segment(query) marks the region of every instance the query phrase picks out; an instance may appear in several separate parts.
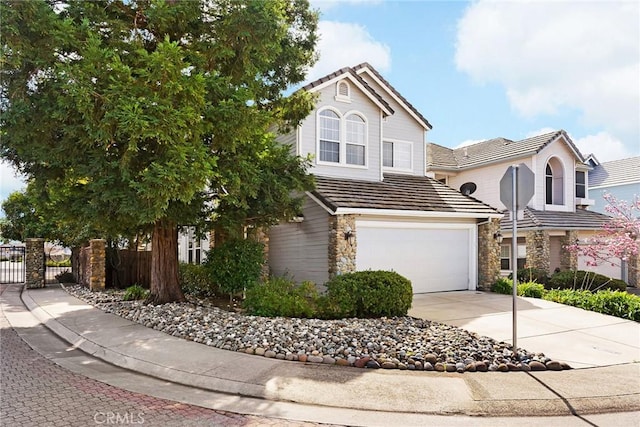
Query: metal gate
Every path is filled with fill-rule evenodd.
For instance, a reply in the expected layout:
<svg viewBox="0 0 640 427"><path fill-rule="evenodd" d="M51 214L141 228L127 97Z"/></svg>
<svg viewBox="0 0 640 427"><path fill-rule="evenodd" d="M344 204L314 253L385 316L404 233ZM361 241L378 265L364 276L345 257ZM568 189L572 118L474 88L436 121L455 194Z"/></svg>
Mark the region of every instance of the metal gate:
<svg viewBox="0 0 640 427"><path fill-rule="evenodd" d="M8 245L2 245L0 248L0 283L24 283L25 279L26 251L24 246Z"/></svg>

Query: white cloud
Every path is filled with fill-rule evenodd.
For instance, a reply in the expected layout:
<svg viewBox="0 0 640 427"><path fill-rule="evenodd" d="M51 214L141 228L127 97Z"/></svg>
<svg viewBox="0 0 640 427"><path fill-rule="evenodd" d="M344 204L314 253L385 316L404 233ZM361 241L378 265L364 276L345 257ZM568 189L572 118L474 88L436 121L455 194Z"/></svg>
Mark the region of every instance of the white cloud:
<svg viewBox="0 0 640 427"><path fill-rule="evenodd" d="M614 160L636 156L640 153L633 153L624 145L622 141L618 139L614 136L604 131L595 134L577 137L569 132L567 133L580 152L585 156L592 154L601 162ZM547 127L546 127L527 133L524 138L531 137L557 131L558 129Z"/></svg>
<svg viewBox="0 0 640 427"><path fill-rule="evenodd" d="M580 138L571 138L582 154L586 156L590 154L594 154L598 161L602 162L620 159L638 155L638 153L630 153L629 151L622 142L607 132L600 132L594 135L590 135Z"/></svg>
<svg viewBox="0 0 640 427"><path fill-rule="evenodd" d="M578 110L586 124L599 127L636 143L640 137L640 22L640 3L619 1L595 2L573 1L551 2L499 2L479 1L468 7L458 24L458 32L455 61L458 69L467 73L480 82L497 82L504 85L511 104L520 114L531 117L543 114L554 114L560 111Z"/></svg>
<svg viewBox="0 0 640 427"><path fill-rule="evenodd" d="M0 161L0 203L7 199L10 193L23 189L26 185L23 179L16 175L14 168L8 164L4 162Z"/></svg>
<svg viewBox="0 0 640 427"><path fill-rule="evenodd" d="M319 54L319 60L306 76L308 81L314 80L346 66L353 66L363 62L368 62L379 71L383 73L390 71L391 61L390 48L385 44L375 40L368 32L364 26L358 24L329 21L319 21L319 28L320 39L317 46Z"/></svg>

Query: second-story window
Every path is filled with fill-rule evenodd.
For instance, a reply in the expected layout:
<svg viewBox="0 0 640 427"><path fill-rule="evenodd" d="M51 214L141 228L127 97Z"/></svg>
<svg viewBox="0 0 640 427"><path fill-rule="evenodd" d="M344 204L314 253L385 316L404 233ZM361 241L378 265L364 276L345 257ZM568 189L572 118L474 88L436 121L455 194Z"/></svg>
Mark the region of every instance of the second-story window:
<svg viewBox="0 0 640 427"><path fill-rule="evenodd" d="M412 168L412 144L408 142L392 141L384 141L383 146L383 166L386 168L390 168L410 171Z"/></svg>
<svg viewBox="0 0 640 427"><path fill-rule="evenodd" d="M336 113L330 110L322 110L320 114L319 126L320 130L320 138L319 157L321 161L339 163L340 161L340 118Z"/></svg>
<svg viewBox="0 0 640 427"><path fill-rule="evenodd" d="M560 162L555 156L548 161L545 170L545 203L548 205L564 205L564 177L562 164Z"/></svg>
<svg viewBox="0 0 640 427"><path fill-rule="evenodd" d="M367 123L365 118L358 113L348 113L343 117L338 111L327 108L319 112L318 117L318 161L321 163L334 163L339 165L361 167L366 167L367 163Z"/></svg>
<svg viewBox="0 0 640 427"><path fill-rule="evenodd" d="M356 165L365 165L365 156L366 134L365 136L366 129L364 120L359 116L355 114L352 114L346 117L346 163Z"/></svg>
<svg viewBox="0 0 640 427"><path fill-rule="evenodd" d="M576 187L575 192L576 190L576 197L579 198L586 198L586 173L583 171L576 171L575 175Z"/></svg>

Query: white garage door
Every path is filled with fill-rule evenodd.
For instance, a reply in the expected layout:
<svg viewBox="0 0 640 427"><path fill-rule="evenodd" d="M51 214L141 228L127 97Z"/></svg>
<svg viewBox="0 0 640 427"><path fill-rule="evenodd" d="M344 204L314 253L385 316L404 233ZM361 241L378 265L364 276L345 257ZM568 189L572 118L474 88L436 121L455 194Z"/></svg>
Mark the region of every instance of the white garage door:
<svg viewBox="0 0 640 427"><path fill-rule="evenodd" d="M414 293L419 293L475 289L475 224L454 224L392 223L379 221L361 220L356 222L357 249L356 260L356 270L393 270L411 280Z"/></svg>

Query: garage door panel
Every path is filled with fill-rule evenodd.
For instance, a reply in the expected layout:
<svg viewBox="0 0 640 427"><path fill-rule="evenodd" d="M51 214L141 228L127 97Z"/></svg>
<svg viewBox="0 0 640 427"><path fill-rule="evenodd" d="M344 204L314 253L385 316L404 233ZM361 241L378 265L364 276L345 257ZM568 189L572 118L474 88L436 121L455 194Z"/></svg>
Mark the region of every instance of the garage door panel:
<svg viewBox="0 0 640 427"><path fill-rule="evenodd" d="M415 293L432 292L469 289L470 268L469 263L470 228L412 228L405 225L401 228L375 227L359 224L357 228L357 248L356 265L358 270L377 269L395 271L411 280Z"/></svg>

